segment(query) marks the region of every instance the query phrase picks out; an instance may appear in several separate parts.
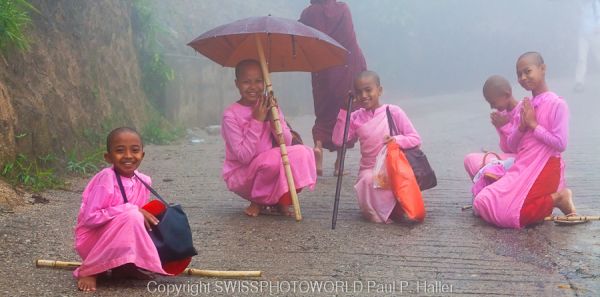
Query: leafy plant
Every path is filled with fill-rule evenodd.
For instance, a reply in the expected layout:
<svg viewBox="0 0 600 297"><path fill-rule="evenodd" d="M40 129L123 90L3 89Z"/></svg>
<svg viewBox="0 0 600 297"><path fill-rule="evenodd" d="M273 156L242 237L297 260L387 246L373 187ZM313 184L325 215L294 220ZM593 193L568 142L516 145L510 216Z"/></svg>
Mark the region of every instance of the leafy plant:
<svg viewBox="0 0 600 297"><path fill-rule="evenodd" d="M87 175L90 173L98 171L100 165L105 163L103 158L104 150L103 146L98 148L87 153L81 153L76 150L72 150L67 153L66 167L67 171L73 173L83 175Z"/></svg>
<svg viewBox="0 0 600 297"><path fill-rule="evenodd" d="M142 129L141 135L145 143L160 144L168 144L179 138L183 135L183 128L179 127L174 127L165 120L158 114L154 113L152 117L146 124Z"/></svg>
<svg viewBox="0 0 600 297"><path fill-rule="evenodd" d="M24 154L18 154L14 161L6 163L3 167L0 175L4 177L14 186L22 186L34 192L39 192L44 190L58 187L63 185L63 183L56 175L51 163L57 159L51 154L30 160Z"/></svg>
<svg viewBox="0 0 600 297"><path fill-rule="evenodd" d="M166 62L164 57L162 45L158 38L159 34L163 34L167 31L160 25L152 11L152 5L150 0L135 0L132 21L133 28L136 33L136 47L138 51L139 62L142 73L142 86L151 103L154 107L163 112L164 110L161 105L165 98L165 90L167 83L175 78L175 71Z"/></svg>
<svg viewBox="0 0 600 297"><path fill-rule="evenodd" d="M10 46L14 46L19 49L24 50L29 49L29 42L24 33L26 27L31 24L31 19L28 11L33 11L39 13L37 9L25 0L0 0L0 51L5 52Z"/></svg>

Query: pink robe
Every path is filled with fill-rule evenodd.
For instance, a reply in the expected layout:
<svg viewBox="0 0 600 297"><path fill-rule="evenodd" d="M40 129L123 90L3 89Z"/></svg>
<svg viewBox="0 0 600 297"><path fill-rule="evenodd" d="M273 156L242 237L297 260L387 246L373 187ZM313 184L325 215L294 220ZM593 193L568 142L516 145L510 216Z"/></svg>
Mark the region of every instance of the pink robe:
<svg viewBox="0 0 600 297"><path fill-rule="evenodd" d="M500 139L499 144L500 148L503 153L499 153L500 158L504 160L504 159L516 156L513 151L508 148L506 141L508 136L512 130L512 124L511 122L514 116L515 111L519 109L518 105L511 111L504 111L500 113L503 115L509 117L509 122L499 128L495 127ZM475 176L482 166L483 156L484 158L485 153L469 153L464 159L464 167L468 174L471 179ZM493 155L489 155L486 159L486 164L497 158Z"/></svg>
<svg viewBox="0 0 600 297"><path fill-rule="evenodd" d="M384 145L384 136L389 134L389 128L385 109L389 105L392 116L400 134L394 137L399 146L404 149L415 147L421 144L419 135L402 109L398 106L385 104L373 111L368 111L362 108L352 113L348 134L348 143L360 142L361 159L358 179L355 188L360 209L364 217L371 221L381 223L390 223L389 218L397 202L391 190L387 189L374 189L373 184L373 169L377 155ZM342 109L339 113L333 132L333 143L342 146L343 135L346 116L346 111Z"/></svg>
<svg viewBox="0 0 600 297"><path fill-rule="evenodd" d="M275 135L269 121L259 122L252 117L252 107L244 106L238 103L233 103L224 112L222 124L222 135L226 146L225 159L222 174L228 189L248 200L263 205L274 205L278 203L281 196L289 191L287 180L285 174L279 147L273 148L272 140ZM292 135L285 121L281 111L279 114L296 189L308 188L313 189L316 182L316 168L312 149L303 145L297 145L291 146Z"/></svg>
<svg viewBox="0 0 600 297"><path fill-rule="evenodd" d="M322 142L324 148L331 150L337 149L331 141L333 128L336 123L336 116L339 109L344 106L347 98L348 91L352 89L355 76L367 68L364 56L358 44L353 25L350 9L346 3L333 0L325 0L312 4L303 10L299 22L312 27L327 34L349 51L344 65L335 66L312 74L312 85L315 114L316 118L312 131L314 140Z"/></svg>
<svg viewBox="0 0 600 297"><path fill-rule="evenodd" d="M129 178L121 177L129 203L124 202L112 167L104 169L94 176L85 188L75 230L75 249L82 259L82 265L75 270L73 274L77 277L94 275L125 264L132 263L139 268L166 275L170 275L162 269L158 253L144 225L144 218L139 208L146 204L150 193L136 177ZM151 178L136 171L137 175L149 184L151 183Z"/></svg>
<svg viewBox="0 0 600 297"><path fill-rule="evenodd" d="M521 228L520 221L520 213L525 199L530 189L551 156L559 156L566 149L568 134L568 123L569 117L567 103L555 94L551 92L545 92L533 98L532 103L535 109L538 125L534 131L529 130L524 133L518 130L518 124L520 120L520 106L513 120L513 128L511 133L507 138L507 144L510 149L517 152L515 163L501 179L483 189L474 199L473 208L486 221L499 227L512 228Z"/></svg>

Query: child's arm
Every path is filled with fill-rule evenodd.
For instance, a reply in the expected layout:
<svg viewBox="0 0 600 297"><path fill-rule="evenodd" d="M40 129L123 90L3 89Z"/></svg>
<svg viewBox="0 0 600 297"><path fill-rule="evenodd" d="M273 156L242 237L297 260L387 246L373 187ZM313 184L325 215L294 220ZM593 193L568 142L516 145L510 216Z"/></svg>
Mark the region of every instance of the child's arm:
<svg viewBox="0 0 600 297"><path fill-rule="evenodd" d="M406 114L401 108L394 106L391 109L394 122L398 129L399 135L393 136L397 144L403 149L407 149L419 146L421 144L421 140L419 135Z"/></svg>
<svg viewBox="0 0 600 297"><path fill-rule="evenodd" d="M114 195L114 193L110 191L104 186L98 185L92 189L82 203L80 211L83 226L90 228L98 227L113 219L113 218L127 210L134 209L138 209L138 206L128 203L122 202L113 206L108 204L111 200L110 197Z"/></svg>
<svg viewBox="0 0 600 297"><path fill-rule="evenodd" d="M239 125L236 119L236 115L232 112L226 112L224 115L222 125L222 135L228 148L234 155L237 160L244 164L249 164L256 155L256 148L264 128L263 122L261 122L253 118L244 126Z"/></svg>
<svg viewBox="0 0 600 297"><path fill-rule="evenodd" d="M565 102L561 100L557 104L557 105L553 111L555 112L553 120L550 127L544 127L539 123L533 130L533 134L535 138L557 151L562 152L566 150L568 135L568 129L569 113L568 108Z"/></svg>
<svg viewBox="0 0 600 297"><path fill-rule="evenodd" d="M346 121L347 111L344 109L340 109L332 134L332 141L336 146L340 147L342 146L344 130ZM357 138L355 131L354 119L355 114L351 114L350 118L350 122L347 139L347 144L352 144L356 142Z"/></svg>
<svg viewBox="0 0 600 297"><path fill-rule="evenodd" d="M504 153L514 153L510 148L507 143L507 139L511 132L512 122L511 124L511 119L508 115L495 111L490 114L491 121L497 132L499 137L499 145L501 149Z"/></svg>
<svg viewBox="0 0 600 297"><path fill-rule="evenodd" d="M509 146L507 140L511 132L511 127L513 126L509 123L501 127L496 129L499 136L500 142L499 140L499 145L501 149L504 153L514 153L514 152Z"/></svg>

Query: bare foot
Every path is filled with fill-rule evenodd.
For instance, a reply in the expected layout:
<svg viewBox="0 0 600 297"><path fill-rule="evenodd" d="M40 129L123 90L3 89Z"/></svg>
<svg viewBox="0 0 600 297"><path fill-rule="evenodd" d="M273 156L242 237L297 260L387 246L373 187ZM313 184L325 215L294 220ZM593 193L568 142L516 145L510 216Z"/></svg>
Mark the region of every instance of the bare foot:
<svg viewBox="0 0 600 297"><path fill-rule="evenodd" d="M566 215L576 213L576 210L572 200L572 192L570 189L566 188L556 193L552 194L552 198L554 202L554 206L558 208Z"/></svg>
<svg viewBox="0 0 600 297"><path fill-rule="evenodd" d="M286 205L278 204L277 207L279 213L284 216L292 216L293 214L289 209L289 205Z"/></svg>
<svg viewBox="0 0 600 297"><path fill-rule="evenodd" d="M318 177L323 175L322 163L323 161L323 152L322 148L318 147L316 147L313 149L315 160L315 164Z"/></svg>
<svg viewBox="0 0 600 297"><path fill-rule="evenodd" d="M96 275L90 275L92 276L87 276L79 277L77 283L78 289L82 291L87 292L96 291Z"/></svg>
<svg viewBox="0 0 600 297"><path fill-rule="evenodd" d="M251 202L249 206L244 210L245 214L251 217L256 217L259 215L261 208L261 206L260 205L253 202Z"/></svg>

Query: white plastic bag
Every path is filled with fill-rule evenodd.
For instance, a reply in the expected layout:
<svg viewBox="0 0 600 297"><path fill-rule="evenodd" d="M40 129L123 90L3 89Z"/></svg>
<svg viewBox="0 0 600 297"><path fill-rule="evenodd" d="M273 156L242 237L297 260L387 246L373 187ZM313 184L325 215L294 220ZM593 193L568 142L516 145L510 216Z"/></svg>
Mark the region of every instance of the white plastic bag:
<svg viewBox="0 0 600 297"><path fill-rule="evenodd" d="M376 158L375 165L373 169L373 187L376 189L390 189L390 186L386 166L387 147L388 146L384 145L378 154Z"/></svg>

